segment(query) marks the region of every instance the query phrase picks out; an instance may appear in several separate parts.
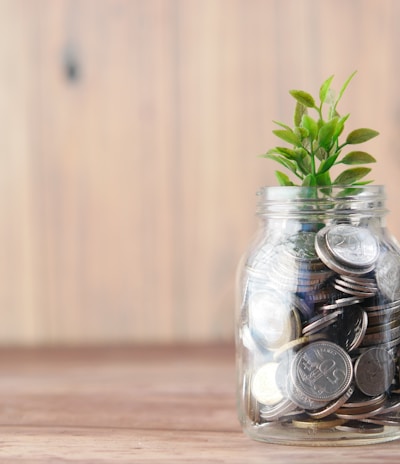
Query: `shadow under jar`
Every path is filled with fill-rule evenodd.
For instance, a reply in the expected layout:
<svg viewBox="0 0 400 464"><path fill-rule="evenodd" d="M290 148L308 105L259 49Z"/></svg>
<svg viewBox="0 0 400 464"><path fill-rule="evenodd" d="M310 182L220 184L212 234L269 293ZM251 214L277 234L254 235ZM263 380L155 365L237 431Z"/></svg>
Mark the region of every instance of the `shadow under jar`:
<svg viewBox="0 0 400 464"><path fill-rule="evenodd" d="M238 415L244 431L253 439L274 443L315 446L372 444L400 438L400 393L399 370L400 336L400 248L385 226L385 192L383 186L364 186L355 188L337 187L265 187L258 192L258 213L260 220L258 234L242 260L238 274L236 337Z"/></svg>

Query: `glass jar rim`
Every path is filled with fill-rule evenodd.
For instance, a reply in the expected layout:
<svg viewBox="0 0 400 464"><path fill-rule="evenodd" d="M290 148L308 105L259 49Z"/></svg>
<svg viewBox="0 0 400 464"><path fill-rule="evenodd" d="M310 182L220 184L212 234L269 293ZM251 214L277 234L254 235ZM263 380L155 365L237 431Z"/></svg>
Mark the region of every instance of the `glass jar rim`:
<svg viewBox="0 0 400 464"><path fill-rule="evenodd" d="M300 186L265 186L260 188L257 193L258 198L257 205L257 214L274 216L298 214L301 211L304 215L308 209L309 214L338 214L342 215L349 214L372 214L372 210L375 215L382 216L387 213L385 206L386 194L384 185L370 184L369 185L355 186L344 185L308 187Z"/></svg>

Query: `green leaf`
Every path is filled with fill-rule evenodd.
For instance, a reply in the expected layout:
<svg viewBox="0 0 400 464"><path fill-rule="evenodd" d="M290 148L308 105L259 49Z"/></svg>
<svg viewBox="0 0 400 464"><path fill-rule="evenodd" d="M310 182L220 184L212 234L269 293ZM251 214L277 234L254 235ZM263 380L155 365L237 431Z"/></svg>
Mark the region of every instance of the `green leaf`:
<svg viewBox="0 0 400 464"><path fill-rule="evenodd" d="M322 161L328 158L328 153L324 148L320 147L318 147L315 151L314 153L317 158L321 161Z"/></svg>
<svg viewBox="0 0 400 464"><path fill-rule="evenodd" d="M287 125L281 122L274 120L273 122L279 126L291 132L293 132L290 126Z"/></svg>
<svg viewBox="0 0 400 464"><path fill-rule="evenodd" d="M360 193L361 189L353 187L352 187L341 190L337 195L337 197L341 197L352 196L356 195ZM355 185L357 184L352 184Z"/></svg>
<svg viewBox="0 0 400 464"><path fill-rule="evenodd" d="M332 75L324 82L320 88L319 95L321 103L324 103L327 96L328 92L330 88L330 85L333 79L334 75Z"/></svg>
<svg viewBox="0 0 400 464"><path fill-rule="evenodd" d="M333 137L337 140L339 136L340 136L344 129L345 123L349 117L350 115L351 114L347 114L347 115L338 119L334 135Z"/></svg>
<svg viewBox="0 0 400 464"><path fill-rule="evenodd" d="M292 186L294 185L292 181L290 181L289 177L285 174L279 171L275 171L275 175L278 181L281 186Z"/></svg>
<svg viewBox="0 0 400 464"><path fill-rule="evenodd" d="M310 173L304 179L302 183L302 186L316 186L317 184L316 180L314 175Z"/></svg>
<svg viewBox="0 0 400 464"><path fill-rule="evenodd" d="M304 127L303 127L299 126L301 127L296 127L295 132L295 133L299 138L299 139L303 141L303 140L308 138L309 136L310 135L308 130Z"/></svg>
<svg viewBox="0 0 400 464"><path fill-rule="evenodd" d="M311 139L315 139L318 133L318 123L311 117L307 114L304 114L302 120L302 125L308 132L309 136Z"/></svg>
<svg viewBox="0 0 400 464"><path fill-rule="evenodd" d="M353 78L357 72L358 71L354 71L348 78L345 82L340 91L337 99L334 105L334 110L336 111L337 106L343 95L346 89L350 82Z"/></svg>
<svg viewBox="0 0 400 464"><path fill-rule="evenodd" d="M330 186L332 182L328 171L316 175L316 181L317 185L322 186Z"/></svg>
<svg viewBox="0 0 400 464"><path fill-rule="evenodd" d="M298 157L296 161L297 161L298 167L301 172L305 175L308 175L311 171L312 170L311 165L311 160L309 155L307 151L303 148L296 148L295 151Z"/></svg>
<svg viewBox="0 0 400 464"><path fill-rule="evenodd" d="M297 160L299 156L298 155L294 150L284 147L276 147L272 149L270 149L266 154L260 155L263 157L267 157L267 155L273 154L277 154L282 155L289 159L293 160Z"/></svg>
<svg viewBox="0 0 400 464"><path fill-rule="evenodd" d="M361 151L353 151L344 156L340 163L349 165L362 164L374 163L376 160L373 156L365 152Z"/></svg>
<svg viewBox="0 0 400 464"><path fill-rule="evenodd" d="M346 143L349 144L357 144L365 142L379 135L379 132L376 131L372 129L365 128L361 128L353 131L349 133L346 139Z"/></svg>
<svg viewBox="0 0 400 464"><path fill-rule="evenodd" d="M294 114L294 122L295 126L300 126L302 119L303 115L306 114L307 114L307 107L298 101L297 101Z"/></svg>
<svg viewBox="0 0 400 464"><path fill-rule="evenodd" d="M374 182L373 180L367 180L369 181L364 181L356 182L352 185L358 186L362 186L370 184Z"/></svg>
<svg viewBox="0 0 400 464"><path fill-rule="evenodd" d="M318 138L319 145L329 151L335 140L334 138L334 134L336 129L337 121L338 121L337 117L335 117L323 125L322 125L319 131Z"/></svg>
<svg viewBox="0 0 400 464"><path fill-rule="evenodd" d="M336 185L348 185L352 184L367 175L371 170L370 168L360 167L356 168L354 168L343 171L334 181L333 183Z"/></svg>
<svg viewBox="0 0 400 464"><path fill-rule="evenodd" d="M304 91L300 90L291 90L289 93L299 102L305 106L311 108L315 108L315 102L313 97L308 93Z"/></svg>
<svg viewBox="0 0 400 464"><path fill-rule="evenodd" d="M296 146L300 146L301 144L299 138L294 132L287 130L274 130L273 132L276 136L289 143Z"/></svg>
<svg viewBox="0 0 400 464"><path fill-rule="evenodd" d="M339 154L340 153L335 153L335 154L322 161L320 165L318 170L318 174L323 173L329 170L335 163Z"/></svg>
<svg viewBox="0 0 400 464"><path fill-rule="evenodd" d="M265 157L266 158L270 159L277 162L294 173L296 173L297 169L297 163L293 162L282 156L274 154L269 154L267 153Z"/></svg>

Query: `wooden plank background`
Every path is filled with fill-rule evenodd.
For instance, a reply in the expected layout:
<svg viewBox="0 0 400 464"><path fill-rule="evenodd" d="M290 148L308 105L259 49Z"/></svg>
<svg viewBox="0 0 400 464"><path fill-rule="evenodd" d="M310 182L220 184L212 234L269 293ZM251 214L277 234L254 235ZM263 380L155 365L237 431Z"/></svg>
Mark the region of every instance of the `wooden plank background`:
<svg viewBox="0 0 400 464"><path fill-rule="evenodd" d="M398 201L400 169L399 127L400 115L399 68L400 27L400 2L391 0L0 0L0 344L23 344L209 341L232 340L233 328L234 284L236 265L256 227L254 194L260 185L275 184L273 163L256 157L277 143L271 132L273 119L290 121L293 105L288 89L301 88L316 93L322 80L335 73L334 85L338 89L353 69L359 70L340 107L352 114L348 129L364 126L378 129L382 134L367 147L380 160L375 169L375 182L386 184L391 212L388 221L391 231L400 238L400 205Z"/></svg>

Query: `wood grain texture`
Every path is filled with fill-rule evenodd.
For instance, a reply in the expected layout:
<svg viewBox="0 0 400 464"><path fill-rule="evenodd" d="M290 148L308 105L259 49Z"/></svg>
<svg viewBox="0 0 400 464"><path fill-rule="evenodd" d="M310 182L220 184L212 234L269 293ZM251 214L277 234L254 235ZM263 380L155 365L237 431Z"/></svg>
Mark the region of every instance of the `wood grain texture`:
<svg viewBox="0 0 400 464"><path fill-rule="evenodd" d="M387 185L390 230L400 238L398 129L400 98L397 90L400 4L395 0L325 0L103 0L0 0L0 149L0 244L0 344L19 344L211 341L232 340L235 269L255 230L255 191L262 185L275 185L273 163L256 157L277 143L271 132L273 118L290 122L293 104L287 90L300 87L315 93L324 78L334 73L337 89L354 69L359 71L341 105L350 114L349 128L364 126L376 128L382 134L368 145L380 161L375 169L375 181Z"/></svg>
<svg viewBox="0 0 400 464"><path fill-rule="evenodd" d="M315 449L296 446L271 445L252 441L241 432L235 410L235 394L234 353L232 345L189 346L163 347L128 347L71 349L0 350L0 392L2 400L0 430L1 437L0 460L4 464L25 462L34 464L63 463L203 463L252 464L270 462L281 464L292 462L303 464L348 462L353 464L398 463L400 442L371 446L337 448L329 447Z"/></svg>

